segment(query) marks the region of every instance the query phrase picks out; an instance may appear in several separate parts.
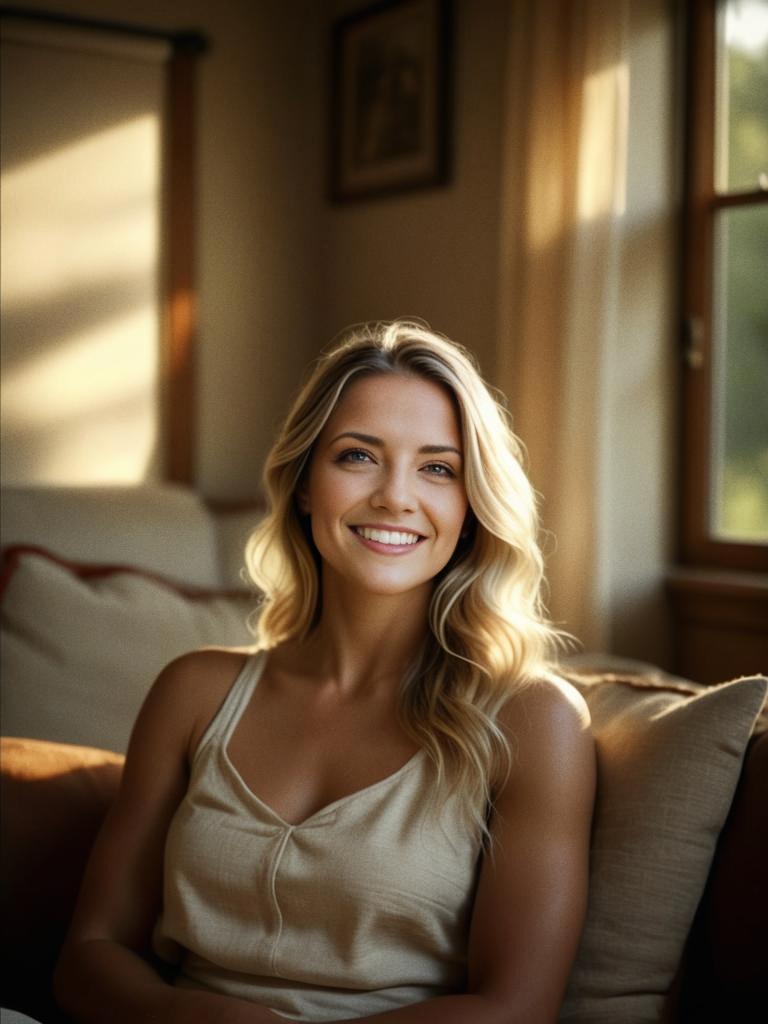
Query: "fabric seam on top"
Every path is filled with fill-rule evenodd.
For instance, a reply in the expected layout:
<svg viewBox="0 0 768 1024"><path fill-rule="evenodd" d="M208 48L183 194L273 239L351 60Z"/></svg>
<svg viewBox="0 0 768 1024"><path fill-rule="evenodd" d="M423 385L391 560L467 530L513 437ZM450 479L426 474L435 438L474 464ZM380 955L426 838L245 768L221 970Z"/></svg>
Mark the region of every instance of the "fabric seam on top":
<svg viewBox="0 0 768 1024"><path fill-rule="evenodd" d="M270 873L270 893L277 916L277 929L270 959L270 964L273 974L277 977L282 977L277 968L277 961L278 951L283 929L283 917L276 891L276 881L278 870L288 843L294 831L293 826L289 826L285 831L274 857Z"/></svg>

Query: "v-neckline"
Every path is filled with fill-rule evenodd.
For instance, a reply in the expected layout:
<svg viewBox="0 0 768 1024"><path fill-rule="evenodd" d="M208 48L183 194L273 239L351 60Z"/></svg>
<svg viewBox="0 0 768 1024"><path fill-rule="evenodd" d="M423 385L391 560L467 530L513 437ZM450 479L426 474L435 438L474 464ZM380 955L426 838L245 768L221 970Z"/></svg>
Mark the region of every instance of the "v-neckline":
<svg viewBox="0 0 768 1024"><path fill-rule="evenodd" d="M220 746L224 762L245 794L285 829L292 830L307 826L315 820L330 815L342 805L364 796L379 788L394 782L416 763L425 752L423 748L418 749L397 769L381 779L332 801L316 810L299 822L289 822L257 794L246 781L229 753L229 745L245 711L250 704L264 672L269 654L268 650L260 650L253 656L260 660L256 666L251 667L251 677L247 682L247 688L242 700L238 702L237 712L225 727ZM251 663L247 661L237 679L239 679ZM232 685L237 686L238 680Z"/></svg>
<svg viewBox="0 0 768 1024"><path fill-rule="evenodd" d="M225 762L245 794L286 830L294 830L309 826L317 819L329 816L341 806L394 782L411 768L425 753L423 748L418 750L399 768L385 777L357 790L336 799L321 807L299 822L290 822L277 812L274 808L255 793L245 780L229 755L228 742L221 745Z"/></svg>

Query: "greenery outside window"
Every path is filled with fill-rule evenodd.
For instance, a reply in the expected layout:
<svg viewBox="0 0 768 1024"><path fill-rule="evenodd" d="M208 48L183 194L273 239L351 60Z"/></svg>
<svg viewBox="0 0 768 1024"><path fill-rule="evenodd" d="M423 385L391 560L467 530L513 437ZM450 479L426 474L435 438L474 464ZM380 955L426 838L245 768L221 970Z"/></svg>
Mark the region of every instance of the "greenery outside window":
<svg viewBox="0 0 768 1024"><path fill-rule="evenodd" d="M689 34L687 102L688 139L684 255L684 304L685 350L684 371L682 555L689 564L756 570L768 570L768 0L690 0L686 6Z"/></svg>

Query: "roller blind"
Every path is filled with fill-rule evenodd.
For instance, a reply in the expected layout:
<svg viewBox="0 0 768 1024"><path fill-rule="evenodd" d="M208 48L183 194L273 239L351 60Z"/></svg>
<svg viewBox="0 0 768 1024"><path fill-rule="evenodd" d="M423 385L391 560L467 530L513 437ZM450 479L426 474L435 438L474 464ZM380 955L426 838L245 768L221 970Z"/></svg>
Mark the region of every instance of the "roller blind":
<svg viewBox="0 0 768 1024"><path fill-rule="evenodd" d="M171 47L165 42L116 36L105 32L40 25L3 24L0 40L0 122L2 247L0 287L2 306L2 477L4 483L132 483L159 477L161 469L160 364L161 356L163 140L165 136L165 65Z"/></svg>

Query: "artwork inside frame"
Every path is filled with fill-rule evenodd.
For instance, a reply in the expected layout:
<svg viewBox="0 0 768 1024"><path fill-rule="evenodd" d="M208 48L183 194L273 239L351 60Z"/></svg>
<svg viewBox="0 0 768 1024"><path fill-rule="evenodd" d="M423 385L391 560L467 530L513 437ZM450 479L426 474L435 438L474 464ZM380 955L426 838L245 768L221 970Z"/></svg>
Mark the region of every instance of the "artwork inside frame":
<svg viewBox="0 0 768 1024"><path fill-rule="evenodd" d="M449 149L450 0L386 0L333 23L333 83L331 121L331 198L339 202L441 184L447 182Z"/></svg>

